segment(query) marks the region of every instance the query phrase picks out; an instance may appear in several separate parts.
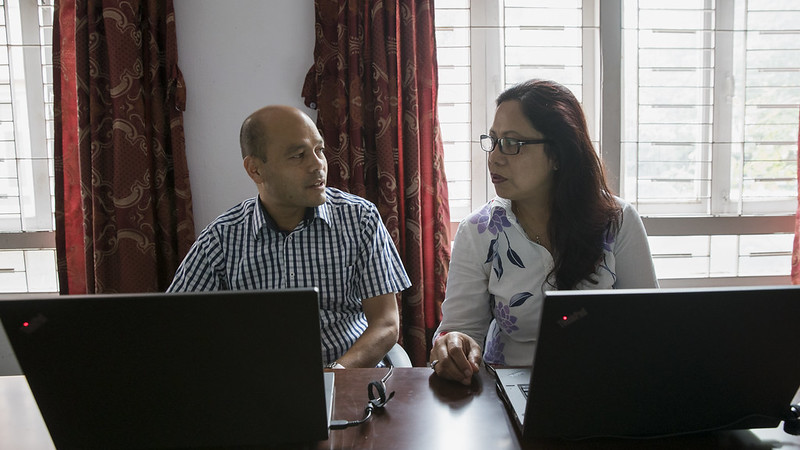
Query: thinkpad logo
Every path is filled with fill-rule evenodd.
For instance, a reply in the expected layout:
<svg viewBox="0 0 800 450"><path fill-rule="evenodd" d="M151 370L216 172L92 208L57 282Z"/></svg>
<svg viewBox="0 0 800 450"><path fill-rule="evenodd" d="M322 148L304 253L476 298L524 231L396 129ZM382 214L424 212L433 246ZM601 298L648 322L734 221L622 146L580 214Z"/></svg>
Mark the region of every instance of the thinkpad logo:
<svg viewBox="0 0 800 450"><path fill-rule="evenodd" d="M561 317L558 321L559 326L563 328L573 323L578 320L588 316L588 313L585 308L583 308L569 315L565 315Z"/></svg>
<svg viewBox="0 0 800 450"><path fill-rule="evenodd" d="M47 318L40 313L28 321L22 322L19 328L21 331L27 334L31 334L40 328L44 324L47 322Z"/></svg>

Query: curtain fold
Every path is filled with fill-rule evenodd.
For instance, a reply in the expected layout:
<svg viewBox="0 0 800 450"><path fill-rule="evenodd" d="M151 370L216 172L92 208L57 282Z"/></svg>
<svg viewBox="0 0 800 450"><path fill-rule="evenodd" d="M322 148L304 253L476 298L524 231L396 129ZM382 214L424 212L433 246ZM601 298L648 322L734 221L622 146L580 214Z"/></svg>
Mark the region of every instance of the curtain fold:
<svg viewBox="0 0 800 450"><path fill-rule="evenodd" d="M315 0L315 35L314 64L307 74L302 94L306 105L318 111L317 121L326 142L326 153L329 165L328 184L366 198L376 204L402 258L413 285L400 296L399 303L401 318L401 342L415 365L424 365L430 348L430 338L440 319L450 254L448 194L443 164L443 151L436 106L438 82L434 28L433 0L412 0L400 2L386 2L375 0Z"/></svg>
<svg viewBox="0 0 800 450"><path fill-rule="evenodd" d="M187 161L185 157L182 112L185 108L185 88L177 62L175 19L171 0L148 0L121 2L106 0L60 0L55 3L54 38L55 165L56 239L61 294L162 291L167 288L178 265L195 239Z"/></svg>
<svg viewBox="0 0 800 450"><path fill-rule="evenodd" d="M797 184L798 204L796 212L795 223L791 272L791 276L792 284L800 284L800 120L799 118L798 135L797 164Z"/></svg>

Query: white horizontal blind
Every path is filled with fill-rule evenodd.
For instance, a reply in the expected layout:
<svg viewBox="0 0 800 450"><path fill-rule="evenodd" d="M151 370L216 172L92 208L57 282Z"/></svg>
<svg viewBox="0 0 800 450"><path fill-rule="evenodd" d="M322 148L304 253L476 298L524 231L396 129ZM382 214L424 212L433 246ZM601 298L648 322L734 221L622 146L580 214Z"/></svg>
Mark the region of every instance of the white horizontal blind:
<svg viewBox="0 0 800 450"><path fill-rule="evenodd" d="M53 112L52 57L52 36L53 0L40 0L36 2L28 0L0 0L1 18L0 35L0 233L5 242L27 242L24 236L36 232L52 232L54 228ZM53 292L57 290L55 250L38 245L14 249L4 244L0 249L0 292Z"/></svg>
<svg viewBox="0 0 800 450"><path fill-rule="evenodd" d="M504 29L506 62L506 87L533 78L540 78L557 80L572 91L580 101L583 94L583 29L582 6L580 0L553 0L549 1L505 0L504 5L505 25Z"/></svg>
<svg viewBox="0 0 800 450"><path fill-rule="evenodd" d="M791 253L786 249L791 249L793 237L791 234L757 234L753 235L707 235L667 236L651 236L649 239L659 277L663 279L680 278L724 278L783 275L789 273Z"/></svg>
<svg viewBox="0 0 800 450"><path fill-rule="evenodd" d="M445 168L448 185L450 215L452 220L459 220L468 214L472 207L472 140L471 66L470 55L471 45L469 0L437 0L435 13L439 87L438 94L438 111L444 150Z"/></svg>
<svg viewBox="0 0 800 450"><path fill-rule="evenodd" d="M800 37L797 23L799 3L786 1L733 1L689 0L670 2L651 0L629 0L624 2L623 56L625 62L623 148L625 173L622 192L646 215L738 215L791 212L796 194L797 109L800 102Z"/></svg>
<svg viewBox="0 0 800 450"><path fill-rule="evenodd" d="M743 69L744 83L735 84L734 98L742 99L737 105L736 117L743 115L742 139L744 151L734 155L734 173L741 178L733 183L732 200L740 200L742 214L772 213L782 211L791 211L796 204L797 186L797 163L798 111L800 107L800 4L796 1L750 0L736 5L746 5L744 23L746 31L734 21L734 49L744 48Z"/></svg>
<svg viewBox="0 0 800 450"><path fill-rule="evenodd" d="M625 63L623 87L623 150L625 173L621 184L624 197L634 202L642 214L661 213L701 214L710 212L711 201L713 88L714 84L714 14L705 1L666 2L642 0L625 2L623 25L623 59Z"/></svg>
<svg viewBox="0 0 800 450"><path fill-rule="evenodd" d="M505 88L526 80L535 78L555 80L569 89L583 105L594 147L599 149L599 116L598 112L599 98L599 19L595 1L568 0L504 0Z"/></svg>
<svg viewBox="0 0 800 450"><path fill-rule="evenodd" d="M788 1L732 1L688 0L668 2L653 0L624 0L623 5L623 161L622 194L646 216L677 216L706 217L710 222L725 216L740 217L755 214L791 214L796 206L798 105L800 101L800 41L797 35L800 3ZM675 236L651 236L650 241L659 278L730 278L789 275L793 235L789 233L730 235L694 235L683 232Z"/></svg>
<svg viewBox="0 0 800 450"><path fill-rule="evenodd" d="M478 135L488 132L494 114L494 100L501 91L519 82L532 78L555 79L567 86L586 107L592 137L598 144L599 115L595 113L599 95L598 48L598 21L594 1L566 0L449 0L436 2L436 33L439 70L439 113L445 152L445 168L448 181L451 220L459 221L495 194L486 174L486 155L478 146Z"/></svg>

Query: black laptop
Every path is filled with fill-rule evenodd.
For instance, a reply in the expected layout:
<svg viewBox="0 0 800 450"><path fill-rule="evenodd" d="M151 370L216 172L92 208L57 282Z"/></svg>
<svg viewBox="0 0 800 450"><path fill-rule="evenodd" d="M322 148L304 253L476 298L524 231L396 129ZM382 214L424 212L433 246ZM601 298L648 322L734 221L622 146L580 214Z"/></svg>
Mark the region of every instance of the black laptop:
<svg viewBox="0 0 800 450"><path fill-rule="evenodd" d="M523 439L554 437L577 439L600 437L646 438L671 436L715 430L777 427L789 412L792 400L800 386L800 286L772 287L570 291L548 292L544 301L540 331L533 368L498 368L498 388L522 431Z"/></svg>
<svg viewBox="0 0 800 450"><path fill-rule="evenodd" d="M332 373L323 374L317 289L166 294L162 293L51 297L0 302L0 314L6 333L57 448L176 448L265 446L327 439L332 397Z"/></svg>

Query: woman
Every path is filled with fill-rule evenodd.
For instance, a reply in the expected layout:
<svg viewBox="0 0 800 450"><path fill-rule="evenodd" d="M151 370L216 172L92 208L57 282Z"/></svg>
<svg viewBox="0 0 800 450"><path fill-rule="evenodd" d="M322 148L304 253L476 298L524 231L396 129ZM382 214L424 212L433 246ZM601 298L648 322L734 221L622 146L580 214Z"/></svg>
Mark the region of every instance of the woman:
<svg viewBox="0 0 800 450"><path fill-rule="evenodd" d="M532 80L508 89L498 97L494 121L489 134L481 136L481 148L488 152L488 166L497 196L461 222L455 237L445 300L442 307L443 318L435 337L430 357L431 365L439 376L469 384L482 358L489 364L532 365L544 292L555 289L596 289L658 287L644 226L634 208L610 192L605 180L602 165L592 145L581 105L568 89L552 81Z"/></svg>

